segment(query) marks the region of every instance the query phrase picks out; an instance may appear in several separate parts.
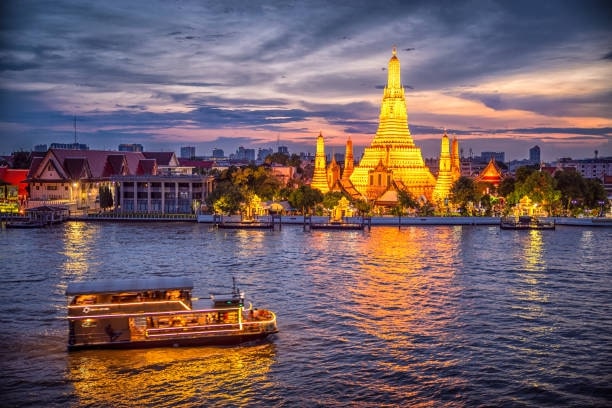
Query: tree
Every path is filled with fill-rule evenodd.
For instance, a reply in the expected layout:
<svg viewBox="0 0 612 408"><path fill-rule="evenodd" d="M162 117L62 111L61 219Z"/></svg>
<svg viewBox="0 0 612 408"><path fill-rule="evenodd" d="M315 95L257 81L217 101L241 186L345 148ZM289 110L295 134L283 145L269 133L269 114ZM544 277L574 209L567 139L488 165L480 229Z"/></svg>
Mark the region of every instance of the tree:
<svg viewBox="0 0 612 408"><path fill-rule="evenodd" d="M412 209L419 208L419 203L409 191L400 190L399 189L397 193L398 195L398 204L401 209L407 208L405 209Z"/></svg>
<svg viewBox="0 0 612 408"><path fill-rule="evenodd" d="M32 156L30 152L20 151L18 152L14 152L12 156L13 166L14 169L29 169L31 164L32 158Z"/></svg>
<svg viewBox="0 0 612 408"><path fill-rule="evenodd" d="M560 191L556 189L556 183L552 176L548 172L534 171L522 182L517 182L515 190L515 197L513 198L520 200L520 197L527 196L535 203L539 203L550 213L552 213L560 203L560 199L561 195Z"/></svg>
<svg viewBox="0 0 612 408"><path fill-rule="evenodd" d="M481 208L484 209L484 215L487 216L491 216L493 207L493 203L494 199L492 195L486 194L485 193L480 199L479 203Z"/></svg>
<svg viewBox="0 0 612 408"><path fill-rule="evenodd" d="M512 177L508 177L503 179L498 187L498 192L500 196L506 197L510 195L514 191L515 185L515 179Z"/></svg>
<svg viewBox="0 0 612 408"><path fill-rule="evenodd" d="M475 204L479 199L479 195L477 191L475 182L470 177L461 176L453 185L451 188L451 192L452 202L458 206L459 210L462 215L471 215L471 208L474 202Z"/></svg>
<svg viewBox="0 0 612 408"><path fill-rule="evenodd" d="M592 179L590 178L585 180L585 205L590 208L595 208L601 206L600 202L607 202L607 195L605 190L600 180L598 179Z"/></svg>
<svg viewBox="0 0 612 408"><path fill-rule="evenodd" d="M258 166L250 165L234 171L231 176L232 183L240 189L245 197L246 198L255 194L259 196L263 200L271 200L278 195L281 187L278 179L272 175L270 170L263 166Z"/></svg>
<svg viewBox="0 0 612 408"><path fill-rule="evenodd" d="M557 189L561 192L561 200L564 208L569 208L573 201L576 205L576 209L584 207L591 208L601 207L600 201L607 202L607 196L604 188L599 179L587 179L574 170L565 169L555 173L554 177Z"/></svg>
<svg viewBox="0 0 612 408"><path fill-rule="evenodd" d="M234 214L240 210L241 205L244 201L244 197L237 187L233 186L231 188L225 189L223 193L219 194L210 201L212 201L210 207L213 208L215 213L226 214Z"/></svg>
<svg viewBox="0 0 612 408"><path fill-rule="evenodd" d="M569 208L571 201L583 201L585 197L585 192L586 186L583 178L579 173L572 169L573 170L563 169L565 170L555 172L554 178L556 182L557 189L561 192L561 200L564 208Z"/></svg>
<svg viewBox="0 0 612 408"><path fill-rule="evenodd" d="M340 200L343 196L344 195L340 192L335 192L329 191L323 195L323 199L322 201L323 207L330 210L337 206Z"/></svg>
<svg viewBox="0 0 612 408"><path fill-rule="evenodd" d="M267 156L264 161L267 164L277 163L283 165L288 165L289 159L290 159L288 155L284 153L278 152L274 153L271 153L273 154Z"/></svg>
<svg viewBox="0 0 612 408"><path fill-rule="evenodd" d="M292 154L290 158L289 159L287 164L290 166L296 167L296 169L301 170L301 164L302 162L300 156L296 154Z"/></svg>
<svg viewBox="0 0 612 408"><path fill-rule="evenodd" d="M113 207L113 199L111 191L109 186L107 185L103 185L99 187L99 198L100 208L103 209Z"/></svg>
<svg viewBox="0 0 612 408"><path fill-rule="evenodd" d="M515 178L517 183L523 183L530 175L538 170L538 167L534 165L531 165L527 166L522 166L518 168L517 169L515 173Z"/></svg>
<svg viewBox="0 0 612 408"><path fill-rule="evenodd" d="M366 215L371 213L372 207L367 201L362 199L358 199L353 202L353 206L359 211L361 215Z"/></svg>
<svg viewBox="0 0 612 408"><path fill-rule="evenodd" d="M236 212L239 208L240 203L243 202L243 197L240 188L234 185L231 175L238 171L238 167L232 166L231 167L220 172L217 176L214 189L206 198L206 205L215 212L226 213L230 214Z"/></svg>
<svg viewBox="0 0 612 408"><path fill-rule="evenodd" d="M307 185L303 185L296 189L289 195L288 200L291 206L296 209L301 208L303 214L306 214L307 210L310 210L323 201L323 195L318 189L314 189Z"/></svg>

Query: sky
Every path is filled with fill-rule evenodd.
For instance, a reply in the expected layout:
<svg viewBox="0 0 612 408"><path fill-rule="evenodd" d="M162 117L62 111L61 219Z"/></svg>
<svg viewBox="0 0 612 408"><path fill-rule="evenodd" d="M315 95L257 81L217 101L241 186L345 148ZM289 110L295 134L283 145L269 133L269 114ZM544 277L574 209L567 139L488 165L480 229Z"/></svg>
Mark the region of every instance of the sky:
<svg viewBox="0 0 612 408"><path fill-rule="evenodd" d="M410 132L425 158L439 157L441 135L457 136L463 156L489 151L505 152L506 161L528 158L529 149L538 144L545 162L563 157L586 158L612 156L612 8L608 1L521 1L413 1L391 0L285 1L79 0L5 0L0 3L0 154L32 149L39 144L80 142L93 149L116 150L121 143L140 143L148 151L180 151L181 146L196 146L196 155L211 155L214 147L233 154L239 146L255 149L288 146L291 153L315 152L317 135L322 131L328 153L342 153L350 136L357 156L375 138L388 62L396 45L406 99Z"/></svg>

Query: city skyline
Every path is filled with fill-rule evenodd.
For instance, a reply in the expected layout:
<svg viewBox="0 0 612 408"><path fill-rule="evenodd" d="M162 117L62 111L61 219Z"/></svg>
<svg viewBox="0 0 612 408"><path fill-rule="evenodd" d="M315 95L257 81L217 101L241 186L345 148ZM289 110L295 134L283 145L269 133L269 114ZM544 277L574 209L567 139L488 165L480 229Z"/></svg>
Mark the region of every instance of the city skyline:
<svg viewBox="0 0 612 408"><path fill-rule="evenodd" d="M56 2L10 2L2 5L0 83L0 154L32 149L36 144L71 143L76 139L94 149L112 150L122 143L141 143L147 151L166 150L179 151L181 146L195 146L198 155L208 155L216 147L232 153L239 145L256 149L284 145L294 152L314 152L318 133L323 132L327 151L339 153L350 136L357 156L372 141L378 125L380 103L392 47L397 45L411 134L425 157L438 157L443 130L458 138L463 152L504 151L508 160L527 158L530 147L540 146L545 162L564 157L612 156L612 61L610 13L604 2L406 2L299 2L180 2L155 4L136 1L125 4L113 1L104 3L60 1Z"/></svg>

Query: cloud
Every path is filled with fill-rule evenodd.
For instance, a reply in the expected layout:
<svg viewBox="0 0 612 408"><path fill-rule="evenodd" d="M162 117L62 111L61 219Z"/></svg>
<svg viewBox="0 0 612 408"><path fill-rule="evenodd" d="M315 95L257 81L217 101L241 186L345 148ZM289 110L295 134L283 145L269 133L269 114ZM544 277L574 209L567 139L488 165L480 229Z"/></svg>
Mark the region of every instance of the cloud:
<svg viewBox="0 0 612 408"><path fill-rule="evenodd" d="M71 137L72 119L76 113L81 136L94 148L138 141L155 147L173 148L183 142L200 144L237 142L259 144L279 138L314 151L313 137L321 130L340 144L349 136L366 145L377 129L380 104L392 46L397 46L407 98L411 132L422 140L438 137L443 126L456 129L459 135L480 137L484 131L513 138L515 129L529 129L535 139L539 129L555 129L572 141L571 132L604 138L611 123L610 58L610 12L606 2L515 2L343 1L330 3L323 1L288 2L204 1L161 2L152 7L147 1L76 2L61 0L51 3L35 1L3 4L0 20L0 152ZM609 155L610 144L593 138Z"/></svg>

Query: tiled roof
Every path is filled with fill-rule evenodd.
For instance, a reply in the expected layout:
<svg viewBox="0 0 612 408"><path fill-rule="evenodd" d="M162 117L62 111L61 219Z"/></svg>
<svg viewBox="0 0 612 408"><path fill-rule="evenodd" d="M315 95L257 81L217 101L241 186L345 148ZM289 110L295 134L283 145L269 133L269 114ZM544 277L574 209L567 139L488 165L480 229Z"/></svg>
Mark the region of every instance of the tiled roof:
<svg viewBox="0 0 612 408"><path fill-rule="evenodd" d="M124 172L127 165L124 155L120 154L111 154L107 156L105 167L103 172L103 176L107 177L113 175L123 175Z"/></svg>
<svg viewBox="0 0 612 408"><path fill-rule="evenodd" d="M476 181L481 182L489 182L493 184L499 184L502 178L501 172L497 166L494 159L491 159L485 168L476 179Z"/></svg>
<svg viewBox="0 0 612 408"><path fill-rule="evenodd" d="M68 177L73 180L77 180L90 177L87 161L85 158L65 158L63 165Z"/></svg>
<svg viewBox="0 0 612 408"><path fill-rule="evenodd" d="M145 158L141 152L123 152L92 150L79 150L57 149L50 149L49 153L55 157L59 163L65 163L66 158L82 158L87 160L92 178L100 178L109 177L104 173L107 168L107 164L111 163L111 169L115 170L115 167L119 161L117 157L123 156L127 166L127 174L135 174L140 160ZM109 160L109 156L113 156L113 158Z"/></svg>
<svg viewBox="0 0 612 408"><path fill-rule="evenodd" d="M180 166L185 167L192 167L202 169L211 169L215 163L214 161L210 160L198 160L182 159L178 159L179 161Z"/></svg>
<svg viewBox="0 0 612 408"><path fill-rule="evenodd" d="M158 166L169 166L175 163L171 163L175 155L174 152L143 152L144 157L148 159L155 159Z"/></svg>
<svg viewBox="0 0 612 408"><path fill-rule="evenodd" d="M154 159L143 159L141 160L140 160L138 168L136 174L139 175L152 175L156 174L156 160Z"/></svg>
<svg viewBox="0 0 612 408"><path fill-rule="evenodd" d="M35 172L36 172L44 158L45 157L34 157L32 160L27 176L28 179L33 177Z"/></svg>

